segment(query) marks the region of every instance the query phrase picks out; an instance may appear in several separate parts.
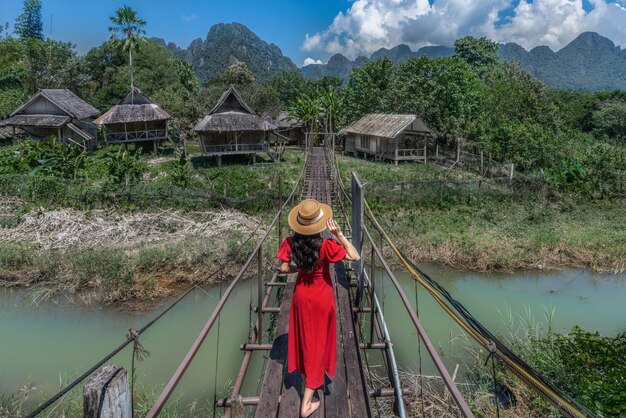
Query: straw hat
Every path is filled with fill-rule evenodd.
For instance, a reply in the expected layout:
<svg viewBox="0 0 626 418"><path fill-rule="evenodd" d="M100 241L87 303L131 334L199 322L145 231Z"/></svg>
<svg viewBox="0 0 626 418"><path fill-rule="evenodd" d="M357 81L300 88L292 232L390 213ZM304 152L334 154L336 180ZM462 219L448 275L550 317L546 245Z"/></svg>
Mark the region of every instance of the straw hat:
<svg viewBox="0 0 626 418"><path fill-rule="evenodd" d="M294 232L303 235L313 235L323 232L327 227L326 223L328 219L332 218L333 213L332 208L328 205L321 203L314 199L308 199L303 201L292 209L289 214L288 219L289 225Z"/></svg>

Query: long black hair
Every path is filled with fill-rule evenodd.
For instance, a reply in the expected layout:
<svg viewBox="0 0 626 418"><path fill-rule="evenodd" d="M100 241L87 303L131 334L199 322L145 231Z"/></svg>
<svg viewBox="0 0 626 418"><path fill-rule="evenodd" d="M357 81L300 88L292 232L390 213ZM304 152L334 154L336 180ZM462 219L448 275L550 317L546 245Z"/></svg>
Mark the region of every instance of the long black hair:
<svg viewBox="0 0 626 418"><path fill-rule="evenodd" d="M302 235L295 232L292 238L291 260L298 268L310 272L315 271L318 267L319 255L322 242L321 234L309 235Z"/></svg>

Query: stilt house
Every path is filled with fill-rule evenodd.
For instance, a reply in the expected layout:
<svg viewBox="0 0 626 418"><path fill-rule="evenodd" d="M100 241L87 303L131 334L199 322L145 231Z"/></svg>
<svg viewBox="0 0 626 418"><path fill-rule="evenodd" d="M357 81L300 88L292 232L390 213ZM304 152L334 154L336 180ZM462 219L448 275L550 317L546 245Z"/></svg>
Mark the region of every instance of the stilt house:
<svg viewBox="0 0 626 418"><path fill-rule="evenodd" d="M289 111L280 111L278 115L275 120L275 124L277 128L277 133L282 137L288 139L290 143L295 143L299 145L304 143L305 135L302 122L293 118L289 116Z"/></svg>
<svg viewBox="0 0 626 418"><path fill-rule="evenodd" d="M415 115L407 114L367 114L360 119L347 126L340 131L340 135L345 135L345 152L357 156L371 156L376 160L406 161L421 161L426 162L426 149L427 141L432 137L433 133L429 127L419 118Z"/></svg>
<svg viewBox="0 0 626 418"><path fill-rule="evenodd" d="M8 126L18 128L24 131L26 136L36 139L43 139L52 136L56 137L59 142L67 144L76 144L86 149L96 149L96 127L93 120L99 113L97 109L81 99L69 89L41 89L26 102L16 109L4 123Z"/></svg>
<svg viewBox="0 0 626 418"><path fill-rule="evenodd" d="M277 128L274 125L258 116L246 103L233 86L224 92L216 104L200 122L193 129L199 134L201 151L206 156L217 156L220 165L222 156L242 154L255 155L261 153L267 153L271 155L269 140L269 133Z"/></svg>
<svg viewBox="0 0 626 418"><path fill-rule="evenodd" d="M97 119L95 123L104 127L104 139L107 144L125 144L134 143L140 145L151 145L155 152L159 142L167 138L168 134L168 121L172 118L169 114L150 99L142 91L135 87L119 104L114 106Z"/></svg>

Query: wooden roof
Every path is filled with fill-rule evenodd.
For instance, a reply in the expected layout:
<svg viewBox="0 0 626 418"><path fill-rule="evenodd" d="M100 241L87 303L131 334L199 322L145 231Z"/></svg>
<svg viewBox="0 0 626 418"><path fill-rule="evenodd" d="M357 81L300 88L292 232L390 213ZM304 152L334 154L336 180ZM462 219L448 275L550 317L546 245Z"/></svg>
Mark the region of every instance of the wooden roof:
<svg viewBox="0 0 626 418"><path fill-rule="evenodd" d="M221 96L217 103L208 113L208 115L217 113L234 112L247 113L253 115L257 114L248 106L234 86L230 86Z"/></svg>
<svg viewBox="0 0 626 418"><path fill-rule="evenodd" d="M275 122L276 126L280 129L296 128L302 126L302 122L298 120L291 117L288 111L282 111L279 112L278 116L276 117Z"/></svg>
<svg viewBox="0 0 626 418"><path fill-rule="evenodd" d="M156 104L136 87L133 92L129 93L119 104L114 106L97 119L95 121L96 124L104 124L102 125L112 124L138 122L145 122L165 120L171 119L171 116L164 110Z"/></svg>
<svg viewBox="0 0 626 418"><path fill-rule="evenodd" d="M430 128L419 118L415 115L411 114L389 114L375 113L366 115L341 130L340 134L352 133L356 134L376 136L386 138L394 138L413 125L414 131L432 134Z"/></svg>
<svg viewBox="0 0 626 418"><path fill-rule="evenodd" d="M6 124L10 126L27 126L50 127L61 127L68 123L71 119L69 116L41 114L42 115L34 114L18 114L6 119Z"/></svg>
<svg viewBox="0 0 626 418"><path fill-rule="evenodd" d="M69 89L41 89L36 93L26 102L16 109L11 115L12 116L20 114L23 110L40 97L43 97L58 107L72 117L79 120L97 116L100 112L95 108L80 98Z"/></svg>
<svg viewBox="0 0 626 418"><path fill-rule="evenodd" d="M273 124L264 120L253 111L245 102L234 86L232 86L223 93L215 106L208 113L194 128L194 131L207 132L219 132L264 131L276 130L276 128Z"/></svg>
<svg viewBox="0 0 626 418"><path fill-rule="evenodd" d="M264 120L258 116L239 112L222 112L224 113L211 114L207 115L194 127L194 131L207 132L229 132L252 131L269 131L277 129L274 125Z"/></svg>

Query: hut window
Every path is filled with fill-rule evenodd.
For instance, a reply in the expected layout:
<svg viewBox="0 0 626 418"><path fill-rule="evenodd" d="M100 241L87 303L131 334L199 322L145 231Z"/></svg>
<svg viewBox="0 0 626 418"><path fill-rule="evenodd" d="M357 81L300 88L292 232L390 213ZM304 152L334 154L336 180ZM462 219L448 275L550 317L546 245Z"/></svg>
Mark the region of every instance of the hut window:
<svg viewBox="0 0 626 418"><path fill-rule="evenodd" d="M370 137L366 135L362 135L361 138L361 147L364 148L370 148Z"/></svg>

